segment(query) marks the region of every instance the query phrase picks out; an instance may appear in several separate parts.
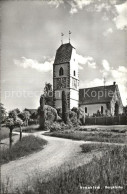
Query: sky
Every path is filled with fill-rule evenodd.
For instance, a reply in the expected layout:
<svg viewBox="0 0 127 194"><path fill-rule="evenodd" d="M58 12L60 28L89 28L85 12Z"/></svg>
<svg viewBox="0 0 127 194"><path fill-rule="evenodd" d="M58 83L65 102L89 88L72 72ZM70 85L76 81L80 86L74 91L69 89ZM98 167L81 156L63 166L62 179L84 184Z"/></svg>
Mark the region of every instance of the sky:
<svg viewBox="0 0 127 194"><path fill-rule="evenodd" d="M104 78L105 76L106 85L111 85L114 81L118 84L124 106L127 104L127 0L44 0L26 0L12 0L8 1L6 0L1 2L1 101L7 110L18 108L22 110L25 108L37 108L39 105L39 99L42 92L46 81L52 83L52 67L56 51L61 44L61 33L64 33L63 39L63 43L67 43L69 30L72 32L71 37L71 43L76 49L79 66L79 70L80 88L99 86L104 85Z"/></svg>

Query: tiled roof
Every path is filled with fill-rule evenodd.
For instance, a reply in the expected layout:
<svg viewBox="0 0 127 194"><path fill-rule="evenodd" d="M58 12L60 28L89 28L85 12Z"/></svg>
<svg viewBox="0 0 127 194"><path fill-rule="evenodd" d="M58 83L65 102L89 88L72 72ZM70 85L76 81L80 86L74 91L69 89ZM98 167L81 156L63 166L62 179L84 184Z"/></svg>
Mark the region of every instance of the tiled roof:
<svg viewBox="0 0 127 194"><path fill-rule="evenodd" d="M79 89L79 102L80 106L82 104L86 105L87 104L89 104L104 103L109 102L111 101L114 93L117 87L118 90L118 85L110 85L108 86L102 86L89 88Z"/></svg>
<svg viewBox="0 0 127 194"><path fill-rule="evenodd" d="M57 50L55 59L54 64L56 64L70 62L72 52L72 48L75 48L69 43L65 43L67 44L62 44Z"/></svg>

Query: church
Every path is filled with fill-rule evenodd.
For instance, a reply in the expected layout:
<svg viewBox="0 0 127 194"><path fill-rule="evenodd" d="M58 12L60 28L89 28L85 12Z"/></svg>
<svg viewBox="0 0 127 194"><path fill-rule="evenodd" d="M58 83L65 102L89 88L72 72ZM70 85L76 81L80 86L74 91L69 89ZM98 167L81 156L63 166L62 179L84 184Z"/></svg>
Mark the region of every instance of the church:
<svg viewBox="0 0 127 194"><path fill-rule="evenodd" d="M74 107L81 107L84 111L85 115L92 116L95 114L99 113L101 115L110 115L114 116L115 115L122 114L123 112L123 106L118 86L115 81L112 85L98 86L99 87L85 88L80 89L79 86L79 78L78 63L76 53L76 49L72 46L70 42L69 43L63 44L57 49L55 59L53 65L53 106L56 108L61 108L62 106L62 91L64 90L66 93L68 109L70 110Z"/></svg>

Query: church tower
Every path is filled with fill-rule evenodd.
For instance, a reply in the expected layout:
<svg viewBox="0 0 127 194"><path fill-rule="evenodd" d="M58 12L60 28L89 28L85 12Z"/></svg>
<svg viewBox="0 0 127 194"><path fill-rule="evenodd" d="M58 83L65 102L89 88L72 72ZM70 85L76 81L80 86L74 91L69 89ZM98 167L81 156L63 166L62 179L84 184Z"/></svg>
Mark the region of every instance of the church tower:
<svg viewBox="0 0 127 194"><path fill-rule="evenodd" d="M57 49L55 58L53 66L53 99L54 107L57 108L61 108L62 106L62 91L64 90L66 92L68 108L71 109L74 107L78 107L79 103L79 81L78 64L77 60L76 51L74 47L69 43L65 43L67 44L63 44Z"/></svg>

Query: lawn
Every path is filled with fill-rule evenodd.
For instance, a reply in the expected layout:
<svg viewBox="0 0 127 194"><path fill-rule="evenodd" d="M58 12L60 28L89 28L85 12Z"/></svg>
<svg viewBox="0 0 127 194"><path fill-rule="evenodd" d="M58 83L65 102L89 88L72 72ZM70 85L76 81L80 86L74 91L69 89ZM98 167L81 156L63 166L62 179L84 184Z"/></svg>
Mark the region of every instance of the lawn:
<svg viewBox="0 0 127 194"><path fill-rule="evenodd" d="M30 136L26 136L22 138L22 141L19 141L14 144L11 149L1 149L0 151L1 159L0 163L3 164L13 160L15 160L19 158L30 154L36 151L38 151L42 149L43 149L44 145L46 145L47 141L41 138L33 136L34 135L28 135Z"/></svg>
<svg viewBox="0 0 127 194"><path fill-rule="evenodd" d="M35 175L33 183L29 185L29 184L18 191L18 194L36 194L34 193L43 194L77 194L110 194L108 193L115 194L125 194L126 192L126 179L127 167L126 169L127 161L127 146L116 146L114 147L110 147L104 153L104 154L101 159L93 158L93 160L88 164L77 168L72 170L73 169L68 169L68 171L64 171L64 169L60 169L56 173L54 178L52 179L48 179L48 177L45 181L41 181L44 180L39 176ZM43 178L43 173L42 176Z"/></svg>
<svg viewBox="0 0 127 194"><path fill-rule="evenodd" d="M62 131L48 132L44 134L47 135L56 137L65 138L76 140L92 141L99 142L103 142L120 143L127 143L127 137L126 130L122 131L123 132L112 131L108 131L102 130L104 131L93 129L90 131L90 128L89 130L85 129L86 130L66 130Z"/></svg>
<svg viewBox="0 0 127 194"><path fill-rule="evenodd" d="M9 128L5 127L1 127L0 132L0 141L4 139L9 137L9 132L10 132ZM14 133L13 135L15 135Z"/></svg>

